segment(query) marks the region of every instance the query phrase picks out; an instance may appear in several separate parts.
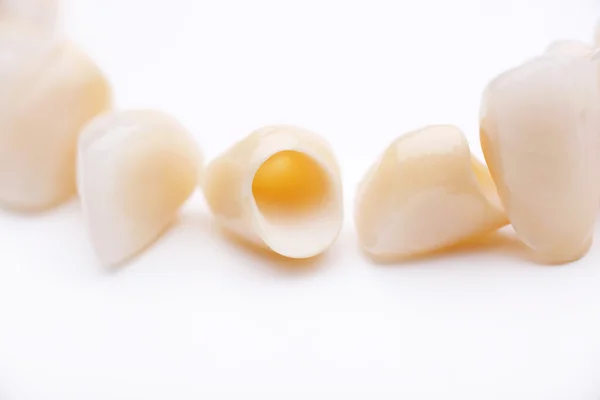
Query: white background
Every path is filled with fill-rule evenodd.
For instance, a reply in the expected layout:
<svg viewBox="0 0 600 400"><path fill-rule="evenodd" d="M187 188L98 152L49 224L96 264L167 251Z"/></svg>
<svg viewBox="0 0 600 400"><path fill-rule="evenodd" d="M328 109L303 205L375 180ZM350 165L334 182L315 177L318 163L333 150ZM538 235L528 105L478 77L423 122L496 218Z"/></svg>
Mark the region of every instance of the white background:
<svg viewBox="0 0 600 400"><path fill-rule="evenodd" d="M65 14L68 34L102 66L113 83L119 107L161 108L176 116L193 131L209 160L257 127L274 123L299 124L320 133L330 140L343 167L347 210L344 233L328 254L313 262L291 263L232 244L217 231L199 193L185 208L178 224L152 248L125 268L110 272L99 266L91 250L77 201L39 217L0 213L0 400L170 400L239 398L308 399L346 394L366 399L589 400L600 399L600 243L580 262L557 268L529 263L519 242L507 239L404 265L377 266L362 256L357 246L352 217L353 191L362 174L388 144L403 132L434 123L453 123L463 129L479 156L477 117L481 90L494 75L540 52L555 38L591 39L600 4L592 0L355 0L164 0L73 0Z"/></svg>

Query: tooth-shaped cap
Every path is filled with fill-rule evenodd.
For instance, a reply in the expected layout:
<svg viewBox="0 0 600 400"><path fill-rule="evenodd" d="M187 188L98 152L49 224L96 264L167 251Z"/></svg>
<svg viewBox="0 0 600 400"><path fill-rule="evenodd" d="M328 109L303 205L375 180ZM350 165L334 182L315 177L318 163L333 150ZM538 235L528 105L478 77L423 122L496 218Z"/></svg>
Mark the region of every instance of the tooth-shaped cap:
<svg viewBox="0 0 600 400"><path fill-rule="evenodd" d="M82 53L66 42L55 46L38 32L17 24L0 24L0 45L2 52L0 59L0 206L25 211L41 211L61 203L75 194L75 156L78 135L85 123L110 106L110 88L99 68Z"/></svg>
<svg viewBox="0 0 600 400"><path fill-rule="evenodd" d="M573 261L583 256L590 247L600 198L600 132L598 78L595 64L586 58L543 56L528 62L501 75L490 83L484 94L481 112L481 141L485 157L510 220L520 238L548 262L559 263Z"/></svg>
<svg viewBox="0 0 600 400"><path fill-rule="evenodd" d="M448 247L497 229L508 223L497 196L494 184L485 166L471 154L468 143L461 131L452 126L438 125L425 128L405 134L390 145L379 159L370 169L359 185L356 201L355 218L360 244L367 253L378 258L391 259L412 257Z"/></svg>
<svg viewBox="0 0 600 400"><path fill-rule="evenodd" d="M584 57L588 57L592 55L594 48L590 45L584 42L576 40L557 40L549 45L546 50L546 54L553 55L579 56Z"/></svg>
<svg viewBox="0 0 600 400"><path fill-rule="evenodd" d="M323 252L333 244L340 232L343 220L342 187L338 165L328 144L319 136L300 128L288 126L270 126L254 132L211 163L207 169L204 193L210 207L217 219L224 227L256 245L267 247L279 254L289 258L310 258Z"/></svg>
<svg viewBox="0 0 600 400"><path fill-rule="evenodd" d="M85 217L91 233L92 242L101 262L107 265L118 265L128 260L153 243L172 222L180 208L194 191L197 185L202 164L200 152L194 140L182 125L169 116L155 111L134 110L108 113L95 118L85 129L79 141L78 164L78 188Z"/></svg>

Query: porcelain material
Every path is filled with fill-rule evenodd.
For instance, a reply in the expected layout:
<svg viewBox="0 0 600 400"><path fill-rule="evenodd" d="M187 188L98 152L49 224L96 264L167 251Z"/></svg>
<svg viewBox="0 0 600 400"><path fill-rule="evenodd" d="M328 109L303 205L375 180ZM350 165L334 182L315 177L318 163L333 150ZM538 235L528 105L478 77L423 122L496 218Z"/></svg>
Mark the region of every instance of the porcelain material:
<svg viewBox="0 0 600 400"><path fill-rule="evenodd" d="M343 220L343 210L342 187L339 168L329 145L320 137L304 129L288 126L271 126L256 131L237 144L209 165L204 186L205 195L212 212L223 226L251 243L268 248L285 257L301 259L316 256L329 248L339 235Z"/></svg>
<svg viewBox="0 0 600 400"><path fill-rule="evenodd" d="M528 62L501 75L491 82L484 94L481 111L481 140L485 157L510 220L520 238L548 263L563 263L575 260L585 255L591 244L600 198L600 131L598 77L596 64L585 57L543 56Z"/></svg>
<svg viewBox="0 0 600 400"><path fill-rule="evenodd" d="M453 126L431 126L405 134L390 145L368 172L359 185L356 201L355 218L360 244L367 253L377 258L390 259L400 259L420 255L452 246L500 228L509 223L498 199L494 184L485 166L471 154L468 143L462 132Z"/></svg>
<svg viewBox="0 0 600 400"><path fill-rule="evenodd" d="M91 235L93 245L102 264L113 266L124 263L152 244L174 220L180 208L197 187L202 165L202 156L193 138L186 129L171 117L155 111L134 110L107 113L96 118L85 128L80 139L78 154L78 188L83 210Z"/></svg>
<svg viewBox="0 0 600 400"><path fill-rule="evenodd" d="M64 42L56 44L46 39L44 34L19 24L0 23L0 128L0 206L21 211L42 211L57 205L75 195L75 166L77 137L85 123L110 106L110 88L100 69L84 54L69 43Z"/></svg>

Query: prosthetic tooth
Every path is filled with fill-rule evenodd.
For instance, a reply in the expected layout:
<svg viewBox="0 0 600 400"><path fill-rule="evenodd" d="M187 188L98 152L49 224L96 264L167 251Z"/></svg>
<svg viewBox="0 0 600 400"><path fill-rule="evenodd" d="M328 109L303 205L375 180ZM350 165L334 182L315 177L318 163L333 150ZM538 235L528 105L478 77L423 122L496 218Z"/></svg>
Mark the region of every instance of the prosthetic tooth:
<svg viewBox="0 0 600 400"><path fill-rule="evenodd" d="M193 138L179 123L169 116L155 111L135 111L114 112L99 116L86 127L79 142L78 165L78 187L84 213L89 226L93 245L102 263L111 266L120 264L130 259L152 244L174 220L179 209L194 191L200 178L202 159L200 152Z"/></svg>
<svg viewBox="0 0 600 400"><path fill-rule="evenodd" d="M289 258L310 258L326 251L338 237L343 221L342 186L338 165L328 144L321 138L303 129L289 126L273 126L263 128L251 134L209 165L204 190L208 203L216 218L224 227L256 245L269 248L279 254Z"/></svg>
<svg viewBox="0 0 600 400"><path fill-rule="evenodd" d="M75 159L77 140L82 127L92 118L110 106L110 88L101 71L87 56L67 42L58 43L48 40L43 33L22 24L4 21L0 25L0 134L0 205L20 211L42 211L62 203L75 194Z"/></svg>
<svg viewBox="0 0 600 400"><path fill-rule="evenodd" d="M359 186L356 202L355 219L360 242L365 251L376 258L391 259L403 259L446 248L498 229L508 223L497 197L496 190L486 167L472 155L464 135L456 127L439 125L428 127L405 134L390 145L366 175Z"/></svg>
<svg viewBox="0 0 600 400"><path fill-rule="evenodd" d="M501 75L490 83L483 98L481 114L481 142L487 162L510 220L520 238L547 262L563 263L575 260L585 255L591 244L600 197L600 103L598 74L595 62L583 57L541 56Z"/></svg>

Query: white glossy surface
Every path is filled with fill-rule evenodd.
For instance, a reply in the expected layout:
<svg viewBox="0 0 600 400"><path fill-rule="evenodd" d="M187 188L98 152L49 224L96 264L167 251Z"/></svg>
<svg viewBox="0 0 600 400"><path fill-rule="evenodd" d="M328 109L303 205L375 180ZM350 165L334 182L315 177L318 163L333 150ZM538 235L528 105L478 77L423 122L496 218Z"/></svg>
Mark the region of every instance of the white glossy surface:
<svg viewBox="0 0 600 400"><path fill-rule="evenodd" d="M275 400L337 398L432 400L596 400L600 394L600 246L594 245L587 257L568 267L541 267L521 259L521 248L508 238L500 244L484 243L465 251L401 266L374 266L361 255L349 211L341 237L329 254L304 270L280 268L273 259L241 248L217 234L201 196L196 195L171 233L130 266L109 275L96 263L77 202L35 219L0 213L0 399L5 400L179 400L255 398ZM72 0L68 29L110 75L120 107L164 107L195 133L209 161L253 129L269 123L294 123L323 134L331 143L342 166L347 211L352 209L356 185L376 156L401 133L432 123L454 123L465 132L478 158L478 114L481 91L493 76L541 52L556 38L591 40L600 6L596 0L423 0L419 1L265 0L190 1Z"/></svg>

